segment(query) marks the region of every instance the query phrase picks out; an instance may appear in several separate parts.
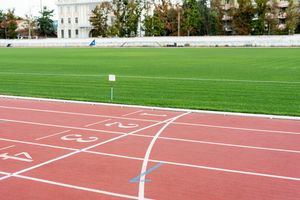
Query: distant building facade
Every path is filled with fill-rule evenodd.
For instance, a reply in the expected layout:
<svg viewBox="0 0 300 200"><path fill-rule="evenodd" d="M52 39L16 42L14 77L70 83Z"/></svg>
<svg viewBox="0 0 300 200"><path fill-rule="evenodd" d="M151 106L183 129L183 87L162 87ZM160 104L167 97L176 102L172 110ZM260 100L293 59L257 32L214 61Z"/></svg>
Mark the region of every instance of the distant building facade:
<svg viewBox="0 0 300 200"><path fill-rule="evenodd" d="M91 36L92 30L92 26L89 21L90 15L91 17L91 12L97 5L104 0L58 0L56 4L57 4L58 8L58 28L57 32L58 38L87 38Z"/></svg>
<svg viewBox="0 0 300 200"><path fill-rule="evenodd" d="M233 8L237 8L239 6L237 0L222 0L222 2L224 14L223 18L222 18L224 26L223 25L224 32L228 34L232 34L233 32L232 21L233 23L233 18L230 14L230 10ZM277 27L280 31L281 30L285 29L286 25L286 21L287 15L286 11L289 5L289 4L288 0L276 0L276 15L274 16L277 20ZM256 4L254 0L252 0L252 4L253 4L255 8ZM294 0L294 1L296 4L300 2L299 0Z"/></svg>

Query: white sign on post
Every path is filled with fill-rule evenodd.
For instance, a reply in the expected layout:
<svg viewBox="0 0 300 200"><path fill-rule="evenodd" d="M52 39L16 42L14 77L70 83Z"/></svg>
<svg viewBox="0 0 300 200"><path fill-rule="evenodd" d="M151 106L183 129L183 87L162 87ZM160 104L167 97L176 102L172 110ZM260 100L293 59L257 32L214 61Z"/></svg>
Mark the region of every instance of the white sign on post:
<svg viewBox="0 0 300 200"><path fill-rule="evenodd" d="M109 75L109 81L114 82L116 81L116 76L114 75Z"/></svg>

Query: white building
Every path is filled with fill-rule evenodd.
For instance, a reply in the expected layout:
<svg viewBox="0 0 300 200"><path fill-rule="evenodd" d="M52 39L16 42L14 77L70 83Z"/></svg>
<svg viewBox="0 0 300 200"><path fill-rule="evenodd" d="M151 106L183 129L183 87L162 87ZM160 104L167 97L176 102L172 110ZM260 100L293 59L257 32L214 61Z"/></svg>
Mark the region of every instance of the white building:
<svg viewBox="0 0 300 200"><path fill-rule="evenodd" d="M89 21L90 15L91 17L91 11L103 0L57 0L56 5L57 3L58 9L58 15L59 19L58 24L58 38L88 38L90 35L92 30L92 26Z"/></svg>

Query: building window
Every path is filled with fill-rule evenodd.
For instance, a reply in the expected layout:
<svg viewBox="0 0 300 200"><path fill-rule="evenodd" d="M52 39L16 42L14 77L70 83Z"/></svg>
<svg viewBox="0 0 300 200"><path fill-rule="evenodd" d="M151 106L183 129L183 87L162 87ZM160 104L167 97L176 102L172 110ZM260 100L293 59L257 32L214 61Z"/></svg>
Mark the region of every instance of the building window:
<svg viewBox="0 0 300 200"><path fill-rule="evenodd" d="M64 20L65 19L61 18L61 24L64 24Z"/></svg>
<svg viewBox="0 0 300 200"><path fill-rule="evenodd" d="M79 34L79 30L77 28L75 31L76 38L78 38Z"/></svg>
<svg viewBox="0 0 300 200"><path fill-rule="evenodd" d="M76 4L75 8L75 12L78 12L78 6Z"/></svg>
<svg viewBox="0 0 300 200"><path fill-rule="evenodd" d="M68 18L68 23L71 24L71 18Z"/></svg>
<svg viewBox="0 0 300 200"><path fill-rule="evenodd" d="M63 7L60 7L60 13L63 13L63 9L64 11Z"/></svg>
<svg viewBox="0 0 300 200"><path fill-rule="evenodd" d="M71 9L69 5L67 8L67 12L70 13L71 11Z"/></svg>
<svg viewBox="0 0 300 200"><path fill-rule="evenodd" d="M78 24L78 17L75 18L75 23Z"/></svg>
<svg viewBox="0 0 300 200"><path fill-rule="evenodd" d="M61 30L61 38L64 38L64 30Z"/></svg>
<svg viewBox="0 0 300 200"><path fill-rule="evenodd" d="M68 33L69 38L73 37L72 36L71 31L69 28Z"/></svg>

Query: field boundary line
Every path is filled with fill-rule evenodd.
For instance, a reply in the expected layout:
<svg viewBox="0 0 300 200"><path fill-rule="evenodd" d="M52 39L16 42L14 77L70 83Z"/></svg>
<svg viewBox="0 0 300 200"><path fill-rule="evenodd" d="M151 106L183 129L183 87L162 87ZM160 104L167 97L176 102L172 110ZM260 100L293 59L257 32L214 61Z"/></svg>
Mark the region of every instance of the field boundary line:
<svg viewBox="0 0 300 200"><path fill-rule="evenodd" d="M46 98L26 97L18 96L4 95L0 95L0 98L13 99L27 100L38 101L52 102L69 103L91 105L99 105L119 107L136 108L142 109L157 110L165 111L184 112L198 113L209 114L224 115L235 116L248 117L267 118L272 119L293 120L300 121L300 117L292 116L274 115L262 114L246 113L232 112L212 111L204 110L200 110L173 108L168 108L145 106L136 105L122 104L103 103L97 102L87 102L72 100L66 100L56 99Z"/></svg>
<svg viewBox="0 0 300 200"><path fill-rule="evenodd" d="M117 77L124 78L145 79L167 80L173 80L194 81L199 81L220 82L235 82L256 83L265 83L286 84L300 84L300 82L298 81L283 81L263 80L257 80L237 79L215 79L205 78L185 77L164 77L138 76L134 76L120 75ZM0 72L0 74L7 75L18 75L39 76L56 76L83 77L107 77L107 75L103 74L96 75L94 74L64 74L44 73L30 73L10 72Z"/></svg>

